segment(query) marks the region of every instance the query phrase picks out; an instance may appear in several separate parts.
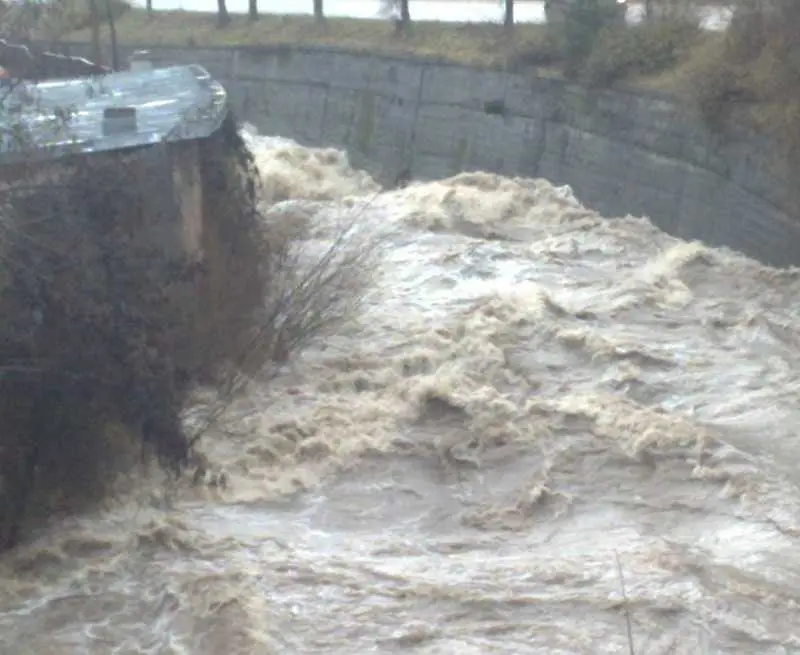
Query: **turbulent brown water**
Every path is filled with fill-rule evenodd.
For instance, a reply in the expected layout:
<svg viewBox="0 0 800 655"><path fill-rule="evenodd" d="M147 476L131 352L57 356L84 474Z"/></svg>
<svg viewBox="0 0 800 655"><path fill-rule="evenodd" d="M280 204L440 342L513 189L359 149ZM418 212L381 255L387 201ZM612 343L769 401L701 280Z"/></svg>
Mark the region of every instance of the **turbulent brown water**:
<svg viewBox="0 0 800 655"><path fill-rule="evenodd" d="M205 445L210 461L227 472L228 488L182 485L169 490L145 481L104 509L46 529L30 544L0 561L0 654L356 654L627 653L626 607L637 653L800 653L800 447L796 434L800 385L799 272L773 270L734 253L672 239L641 218L602 218L578 204L567 187L477 173L382 193L367 175L350 169L343 154L260 137L252 139L267 185L266 200L291 197L272 211L311 221L310 244L322 248L339 216L352 215L396 231L362 315L335 335L308 349L268 385L254 385Z"/></svg>

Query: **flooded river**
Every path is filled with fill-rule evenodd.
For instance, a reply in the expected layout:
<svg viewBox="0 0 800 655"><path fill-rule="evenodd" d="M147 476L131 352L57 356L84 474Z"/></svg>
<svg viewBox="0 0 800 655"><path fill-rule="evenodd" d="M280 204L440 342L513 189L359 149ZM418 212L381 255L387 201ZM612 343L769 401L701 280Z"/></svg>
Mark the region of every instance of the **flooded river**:
<svg viewBox="0 0 800 655"><path fill-rule="evenodd" d="M279 139L251 138L267 184L267 202L290 197L278 210L310 219L309 247L325 245L343 216L391 228L393 241L378 269L363 312L336 334L306 349L269 384L255 384L203 446L211 463L227 475L227 488L184 484L170 489L143 479L103 509L48 528L31 543L0 560L0 652L4 655L221 655L406 653L419 655L628 653L627 617L636 654L784 654L800 652L800 443L796 435L800 386L799 272L772 270L737 254L671 238L640 217L602 218L579 204L568 187L477 172L385 192L337 151L307 149Z"/></svg>

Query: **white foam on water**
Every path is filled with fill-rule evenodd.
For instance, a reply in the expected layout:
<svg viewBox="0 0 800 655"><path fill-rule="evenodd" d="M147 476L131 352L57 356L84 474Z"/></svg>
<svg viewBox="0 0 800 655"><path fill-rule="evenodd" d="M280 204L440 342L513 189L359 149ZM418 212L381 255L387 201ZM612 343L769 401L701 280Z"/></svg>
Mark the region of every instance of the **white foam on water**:
<svg viewBox="0 0 800 655"><path fill-rule="evenodd" d="M55 527L0 562L0 653L189 653L193 655L284 653L627 653L623 580L638 653L786 653L800 646L797 617L800 588L797 421L798 373L797 271L775 271L734 253L671 238L640 217L603 218L581 205L569 188L476 172L387 192L334 149L312 149L246 132L264 179L263 207L269 221L294 226L311 259L325 252L342 224L385 229L389 242L360 312L334 334L311 344L270 383L255 383L204 445L207 457L229 476L229 489L179 488L168 507L123 498L114 506Z"/></svg>

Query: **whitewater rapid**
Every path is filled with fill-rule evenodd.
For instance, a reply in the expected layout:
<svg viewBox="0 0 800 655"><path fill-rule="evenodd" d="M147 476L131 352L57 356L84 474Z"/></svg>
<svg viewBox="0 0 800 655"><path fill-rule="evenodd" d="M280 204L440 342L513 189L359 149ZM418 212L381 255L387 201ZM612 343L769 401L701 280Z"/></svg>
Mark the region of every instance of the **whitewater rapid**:
<svg viewBox="0 0 800 655"><path fill-rule="evenodd" d="M364 306L352 322L300 352L270 383L255 383L202 445L212 468L224 470L228 485L165 486L139 481L102 509L49 527L16 552L0 558L0 654L186 655L415 653L420 654L628 653L627 616L636 653L800 653L800 499L797 438L800 344L798 270L774 270L732 252L673 239L641 217L603 218L580 205L568 187L477 172L385 192L364 172L351 170L343 153L250 135L265 184L264 207L274 220L305 222L309 253L324 250L344 217L387 232L392 240L375 270Z"/></svg>

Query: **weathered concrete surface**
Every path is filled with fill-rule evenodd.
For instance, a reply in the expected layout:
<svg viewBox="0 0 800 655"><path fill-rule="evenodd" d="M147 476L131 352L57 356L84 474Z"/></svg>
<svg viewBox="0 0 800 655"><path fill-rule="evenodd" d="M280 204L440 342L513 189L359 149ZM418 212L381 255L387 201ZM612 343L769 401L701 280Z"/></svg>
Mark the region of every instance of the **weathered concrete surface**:
<svg viewBox="0 0 800 655"><path fill-rule="evenodd" d="M628 89L590 93L558 81L511 73L481 71L434 61L344 53L332 50L273 47L231 49L150 47L153 58L163 63L199 63L227 87L236 113L266 133L282 135L308 145L331 145L347 148L353 162L388 180L407 167L415 178L438 178L466 170L482 169L512 176L543 177L557 184L570 184L581 201L608 216L645 214L666 231L688 239L701 239L712 245L727 245L773 265L800 264L800 223L791 218L795 198L775 173L769 143L743 128L732 128L724 136L710 133L692 114L665 96Z"/></svg>

